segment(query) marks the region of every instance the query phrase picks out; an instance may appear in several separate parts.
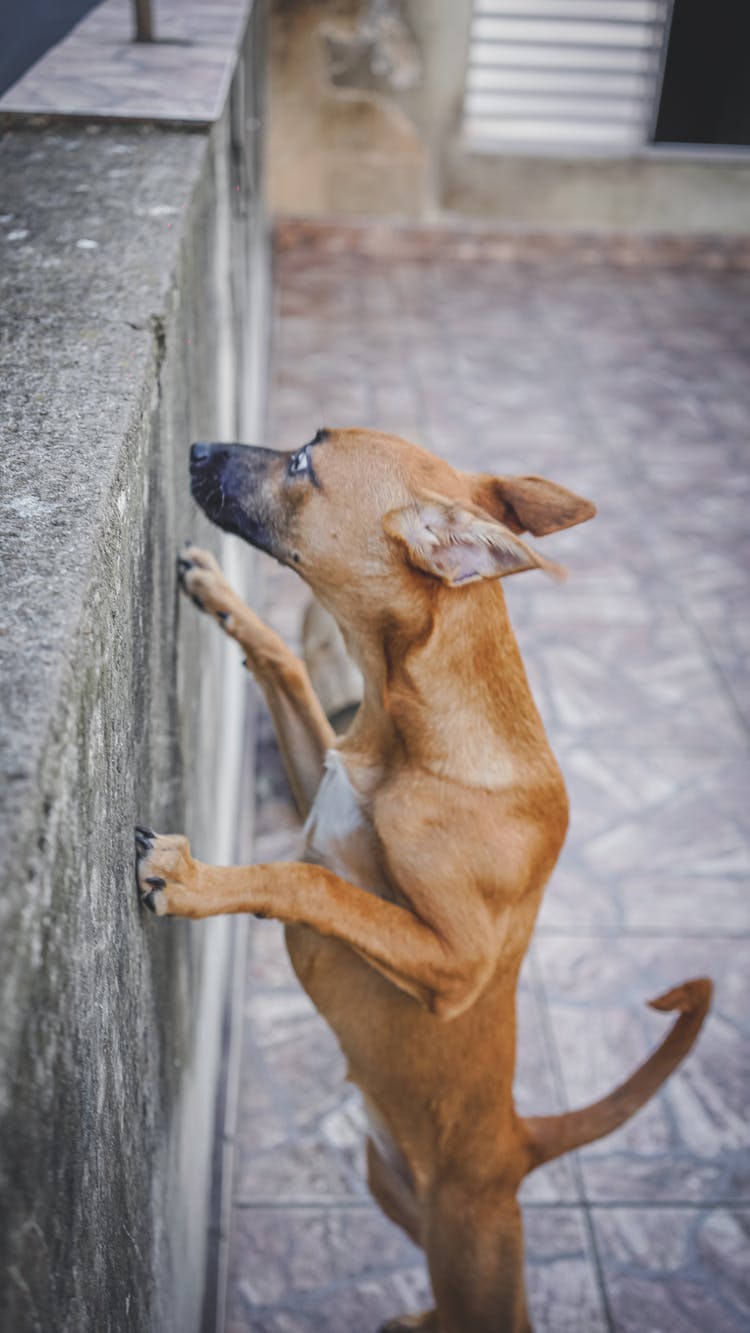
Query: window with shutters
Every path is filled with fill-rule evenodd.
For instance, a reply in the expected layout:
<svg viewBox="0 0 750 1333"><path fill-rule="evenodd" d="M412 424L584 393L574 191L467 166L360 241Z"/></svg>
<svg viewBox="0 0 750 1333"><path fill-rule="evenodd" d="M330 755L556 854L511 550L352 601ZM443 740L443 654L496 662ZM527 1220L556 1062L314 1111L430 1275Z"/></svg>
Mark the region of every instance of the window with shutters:
<svg viewBox="0 0 750 1333"><path fill-rule="evenodd" d="M464 134L473 142L522 148L557 149L581 147L628 150L651 141L670 11L670 0L474 0L464 107Z"/></svg>

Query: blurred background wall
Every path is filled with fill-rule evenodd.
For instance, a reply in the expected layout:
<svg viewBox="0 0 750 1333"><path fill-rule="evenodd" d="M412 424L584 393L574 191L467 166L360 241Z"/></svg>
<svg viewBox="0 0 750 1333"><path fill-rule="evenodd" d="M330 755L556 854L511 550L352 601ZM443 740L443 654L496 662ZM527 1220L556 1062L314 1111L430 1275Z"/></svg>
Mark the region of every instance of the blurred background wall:
<svg viewBox="0 0 750 1333"><path fill-rule="evenodd" d="M741 53L749 48L750 10L723 0L711 7L689 0L526 0L522 6L505 0L274 0L271 10L269 142L269 200L272 209L284 214L400 217L423 221L456 217L483 219L511 227L726 232L748 229L750 109Z"/></svg>

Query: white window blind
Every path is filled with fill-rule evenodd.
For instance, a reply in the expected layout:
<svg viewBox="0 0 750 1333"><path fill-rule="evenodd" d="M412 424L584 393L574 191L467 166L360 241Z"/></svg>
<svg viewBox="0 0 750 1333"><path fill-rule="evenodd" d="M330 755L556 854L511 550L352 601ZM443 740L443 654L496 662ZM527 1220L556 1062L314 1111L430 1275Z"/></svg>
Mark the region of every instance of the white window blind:
<svg viewBox="0 0 750 1333"><path fill-rule="evenodd" d="M598 146L624 149L639 146L649 140L661 68L661 55L669 12L669 0L474 0L464 108L464 134L471 140L518 146Z"/></svg>

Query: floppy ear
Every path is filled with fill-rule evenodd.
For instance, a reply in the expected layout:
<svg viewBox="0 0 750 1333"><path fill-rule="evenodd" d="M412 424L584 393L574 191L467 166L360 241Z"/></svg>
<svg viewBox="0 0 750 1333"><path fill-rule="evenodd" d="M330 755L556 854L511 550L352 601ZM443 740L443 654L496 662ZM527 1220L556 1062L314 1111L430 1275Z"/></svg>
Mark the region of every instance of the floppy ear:
<svg viewBox="0 0 750 1333"><path fill-rule="evenodd" d="M410 563L450 586L461 586L481 579L501 577L539 567L556 578L564 578L564 570L541 556L504 526L460 504L437 496L425 495L403 508L389 512L384 521L385 531L404 546Z"/></svg>
<svg viewBox="0 0 750 1333"><path fill-rule="evenodd" d="M478 477L473 499L477 505L517 533L528 531L537 536L542 536L590 519L597 513L595 505L564 487L546 479L534 476L520 477L494 477L486 475Z"/></svg>

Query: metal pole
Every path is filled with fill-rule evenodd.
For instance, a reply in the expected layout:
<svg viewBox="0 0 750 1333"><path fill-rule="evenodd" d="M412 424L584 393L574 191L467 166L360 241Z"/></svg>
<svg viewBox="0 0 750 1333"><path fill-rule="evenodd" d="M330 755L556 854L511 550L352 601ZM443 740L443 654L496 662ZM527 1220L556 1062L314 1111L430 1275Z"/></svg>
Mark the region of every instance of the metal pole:
<svg viewBox="0 0 750 1333"><path fill-rule="evenodd" d="M135 23L136 31L135 40L141 42L150 42L154 40L153 35L151 0L133 0L135 13Z"/></svg>

